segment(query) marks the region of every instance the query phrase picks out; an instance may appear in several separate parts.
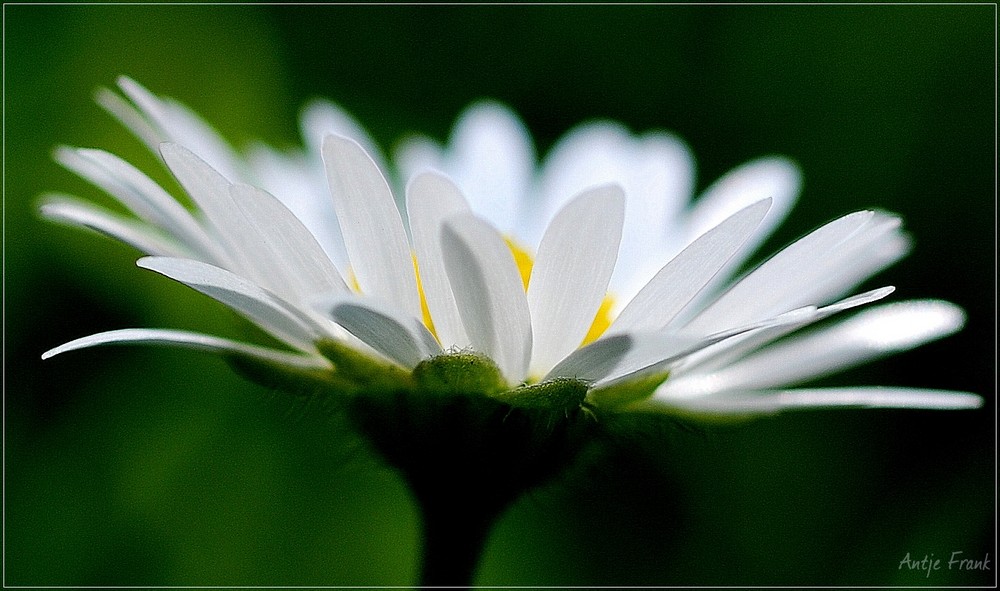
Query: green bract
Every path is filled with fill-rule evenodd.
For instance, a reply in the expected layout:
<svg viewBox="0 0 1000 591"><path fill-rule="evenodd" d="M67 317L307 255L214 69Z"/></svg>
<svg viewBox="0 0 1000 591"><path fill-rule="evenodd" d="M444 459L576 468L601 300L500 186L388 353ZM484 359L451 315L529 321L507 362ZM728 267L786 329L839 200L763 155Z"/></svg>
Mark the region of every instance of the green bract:
<svg viewBox="0 0 1000 591"><path fill-rule="evenodd" d="M670 372L658 372L633 379L618 382L591 390L587 395L588 402L602 408L613 409L619 409L633 403L648 399L653 396L656 389L668 379Z"/></svg>

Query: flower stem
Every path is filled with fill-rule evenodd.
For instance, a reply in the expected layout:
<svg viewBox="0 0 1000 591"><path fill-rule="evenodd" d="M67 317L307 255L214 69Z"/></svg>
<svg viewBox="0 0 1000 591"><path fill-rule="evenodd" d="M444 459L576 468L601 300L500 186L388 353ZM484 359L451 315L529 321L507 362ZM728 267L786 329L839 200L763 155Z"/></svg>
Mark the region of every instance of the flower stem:
<svg viewBox="0 0 1000 591"><path fill-rule="evenodd" d="M423 543L420 582L424 587L443 586L455 586L466 589L471 586L484 547L494 523L502 510L495 511L488 509L467 494L465 499L425 498L420 501L423 531Z"/></svg>
<svg viewBox="0 0 1000 591"><path fill-rule="evenodd" d="M352 418L383 458L398 470L408 484L421 511L424 544L421 583L426 586L471 586L483 548L496 519L523 493L556 477L576 458L594 422L582 409L553 411L515 407L492 398L472 395L422 396L404 391L391 395L358 397L352 407Z"/></svg>

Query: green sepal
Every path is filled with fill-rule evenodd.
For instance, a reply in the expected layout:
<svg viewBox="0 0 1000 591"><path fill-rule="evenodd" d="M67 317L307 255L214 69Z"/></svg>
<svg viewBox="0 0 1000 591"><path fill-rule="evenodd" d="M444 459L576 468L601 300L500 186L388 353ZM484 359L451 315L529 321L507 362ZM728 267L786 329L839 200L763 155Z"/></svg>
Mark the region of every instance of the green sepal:
<svg viewBox="0 0 1000 591"><path fill-rule="evenodd" d="M628 405L650 398L658 387L669 377L669 372L659 372L645 375L636 379L622 381L591 390L587 398L588 402L596 407L609 410L620 409Z"/></svg>
<svg viewBox="0 0 1000 591"><path fill-rule="evenodd" d="M588 385L583 381L571 378L557 378L532 385L519 387L499 394L495 398L516 408L529 409L548 410L565 413L581 407L587 395Z"/></svg>
<svg viewBox="0 0 1000 591"><path fill-rule="evenodd" d="M315 343L321 354L334 364L334 372L340 382L352 385L351 394L363 393L368 395L393 393L413 390L413 378L406 370L358 351L343 343L333 340L323 340Z"/></svg>
<svg viewBox="0 0 1000 591"><path fill-rule="evenodd" d="M756 412L752 411L738 412L712 412L679 406L670 406L657 404L649 400L645 400L637 404L630 406L626 414L634 416L663 417L693 425L721 427L735 425L739 425L776 416L778 412Z"/></svg>
<svg viewBox="0 0 1000 591"><path fill-rule="evenodd" d="M266 387L283 391L295 395L311 395L319 393L328 393L346 395L354 393L357 389L356 385L343 379L331 369L309 369L291 366L260 358L235 355L227 355L226 360L234 370L251 381Z"/></svg>
<svg viewBox="0 0 1000 591"><path fill-rule="evenodd" d="M419 392L430 395L492 396L506 389L505 382L497 365L490 358L469 352L461 352L440 355L420 362L413 371L412 377Z"/></svg>

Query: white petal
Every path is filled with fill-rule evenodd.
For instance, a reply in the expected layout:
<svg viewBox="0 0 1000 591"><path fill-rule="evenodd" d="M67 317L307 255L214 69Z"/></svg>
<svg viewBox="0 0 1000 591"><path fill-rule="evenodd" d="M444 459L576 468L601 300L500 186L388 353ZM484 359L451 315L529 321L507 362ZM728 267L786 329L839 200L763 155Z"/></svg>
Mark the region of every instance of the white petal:
<svg viewBox="0 0 1000 591"><path fill-rule="evenodd" d="M880 300L895 292L895 287L891 286L885 286L845 298L839 301L817 309L817 319L822 319L834 314Z"/></svg>
<svg viewBox="0 0 1000 591"><path fill-rule="evenodd" d="M319 356L302 355L258 346L213 336L179 330L161 329L121 329L96 334L71 341L42 354L42 359L48 359L56 355L70 351L94 346L110 344L162 344L209 351L224 354L228 354L308 370L318 370L331 369L330 362Z"/></svg>
<svg viewBox="0 0 1000 591"><path fill-rule="evenodd" d="M568 132L550 152L543 164L539 188L539 199L522 238L529 244L534 243L555 211L573 195L586 188L605 183L618 183L624 188L627 199L623 235L618 264L610 282L611 290L624 301L631 299L681 246L677 223L680 212L690 198L694 177L694 159L685 143L671 134L657 131L636 137L618 123L602 121L582 124Z"/></svg>
<svg viewBox="0 0 1000 591"><path fill-rule="evenodd" d="M450 138L445 172L454 180L466 196L473 211L488 220L502 232L515 235L521 206L527 196L535 163L535 155L530 135L522 122L511 110L497 103L483 102L468 107L459 118Z"/></svg>
<svg viewBox="0 0 1000 591"><path fill-rule="evenodd" d="M154 181L129 163L108 152L81 148L74 151L80 160L87 161L109 176L110 183L98 184L140 217L166 231L208 261L217 262L224 260L226 255L222 248L189 211Z"/></svg>
<svg viewBox="0 0 1000 591"><path fill-rule="evenodd" d="M385 179L373 161L357 143L347 138L331 135L323 143L323 154L335 207L354 274L363 293L377 298L414 317L421 317L421 311L413 263L401 218Z"/></svg>
<svg viewBox="0 0 1000 591"><path fill-rule="evenodd" d="M118 79L118 85L146 117L168 140L185 146L228 179L232 181L242 180L244 171L239 159L226 141L206 122L184 105L171 99L158 97L133 80L123 76Z"/></svg>
<svg viewBox="0 0 1000 591"><path fill-rule="evenodd" d="M421 284L436 332L442 344L446 347L464 348L471 345L461 320L446 270L442 251L441 236L444 220L455 214L470 211L459 189L445 176L433 172L425 172L411 179L407 187L406 198L411 235L418 262Z"/></svg>
<svg viewBox="0 0 1000 591"><path fill-rule="evenodd" d="M544 379L570 377L590 382L596 387L600 387L646 375L650 373L669 370L689 357L713 346L737 339L742 335L765 330L777 325L799 323L816 313L813 307L790 312L775 318L701 337L668 332L628 333L605 337L572 353L552 369Z"/></svg>
<svg viewBox="0 0 1000 591"><path fill-rule="evenodd" d="M319 244L298 218L273 196L264 191L248 185L235 185L230 187L230 194L235 205L257 232L262 242L271 255L270 259L276 263L282 279L291 290L298 294L300 301L308 300L314 296L331 292L349 292L348 287Z"/></svg>
<svg viewBox="0 0 1000 591"><path fill-rule="evenodd" d="M510 384L520 383L526 376L531 353L531 323L522 281L510 250L495 229L488 223L470 214L459 214L446 221L442 233L442 246L445 266L463 323L473 348L494 360Z"/></svg>
<svg viewBox="0 0 1000 591"><path fill-rule="evenodd" d="M340 106L327 100L317 99L311 101L303 108L300 118L300 131L310 154L321 154L324 137L333 134L350 138L359 144L372 159L381 170L387 170L384 159L375 142L363 127Z"/></svg>
<svg viewBox="0 0 1000 591"><path fill-rule="evenodd" d="M302 350L311 351L313 340L331 334L309 318L306 314L251 282L223 269L193 260L156 257L146 257L137 262L137 266L155 271L189 286L230 307L248 318L265 330L285 342Z"/></svg>
<svg viewBox="0 0 1000 591"><path fill-rule="evenodd" d="M834 271L839 278L836 282L823 285L827 290L815 294L811 297L817 301L824 301L842 295L900 260L910 252L913 246L911 238L903 231L894 231L879 238L877 242L870 244L868 248L862 249L854 260L854 264Z"/></svg>
<svg viewBox="0 0 1000 591"><path fill-rule="evenodd" d="M798 297L805 301L822 302L846 293L878 271L893 263L906 254L910 247L910 241L901 230L901 221L897 216L875 211L872 218L852 236L816 263L812 280L802 285Z"/></svg>
<svg viewBox="0 0 1000 591"><path fill-rule="evenodd" d="M47 195L40 206L40 211L47 219L88 228L130 245L149 255L168 256L191 256L183 247L161 235L151 228L139 222L118 216L109 211L84 201L57 195Z"/></svg>
<svg viewBox="0 0 1000 591"><path fill-rule="evenodd" d="M710 333L735 325L754 322L812 302L803 301L802 295L811 283L823 277L822 261L841 244L866 224L875 214L870 211L861 211L838 218L805 236L779 252L742 279L699 314L685 328L697 332Z"/></svg>
<svg viewBox="0 0 1000 591"><path fill-rule="evenodd" d="M164 143L159 146L160 153L168 168L204 215L218 241L225 249L223 265L255 279L260 278L253 275L254 263L252 255L246 251L256 249L257 242L253 232L246 224L243 216L233 215L234 206L229 193L230 182L195 154L181 145L170 143Z"/></svg>
<svg viewBox="0 0 1000 591"><path fill-rule="evenodd" d="M575 351L556 365L543 379L572 378L582 380L595 386L600 385L671 359L685 355L699 348L702 343L698 340L673 334L657 333L633 333L608 336Z"/></svg>
<svg viewBox="0 0 1000 591"><path fill-rule="evenodd" d="M333 291L340 282L330 268L332 264L314 270L305 277L292 276L291 263L283 258L288 250L280 245L287 238L276 235L273 226L281 220L282 232L299 223L275 198L266 193L247 188L232 190L232 185L210 166L189 150L176 144L162 144L160 150L167 165L205 214L225 248L226 261L221 265L288 300L301 304L315 293L322 293L328 284ZM323 260L326 255L311 249L312 255L306 252L294 256L312 260ZM299 232L295 243L301 244L311 239ZM309 278L317 275L326 279L313 281Z"/></svg>
<svg viewBox="0 0 1000 591"><path fill-rule="evenodd" d="M626 214L619 263L611 280L611 289L624 301L630 300L673 255L687 243L678 243L681 237L678 225L681 212L690 199L693 191L695 168L693 156L685 143L676 137L657 131L632 140L632 153L627 156L623 188L627 197Z"/></svg>
<svg viewBox="0 0 1000 591"><path fill-rule="evenodd" d="M755 237L746 246L746 255L760 244L784 219L797 198L801 185L801 172L795 164L785 158L769 157L749 162L729 172L710 186L695 203L685 226L688 231L688 240L692 240L710 229L740 209L766 198L772 198L772 206Z"/></svg>
<svg viewBox="0 0 1000 591"><path fill-rule="evenodd" d="M964 323L964 314L960 308L944 301L912 301L885 305L864 311L846 320L808 334L778 343L721 370L712 375L712 381L721 390L754 390L780 387L827 375L887 354L909 349L953 333L960 329Z"/></svg>
<svg viewBox="0 0 1000 591"><path fill-rule="evenodd" d="M541 240L527 290L527 299L531 317L533 336L531 374L543 375L561 359L580 346L602 302L617 259L625 212L625 195L617 185L606 185L582 193L565 206L555 217Z"/></svg>
<svg viewBox="0 0 1000 591"><path fill-rule="evenodd" d="M626 333L637 339L637 346L610 372L597 380L594 387L602 387L639 378L654 373L674 370L678 365L682 365L691 357L717 346L723 347L730 342L738 342L745 335L751 335L768 330L775 326L799 323L814 313L813 309L806 308L789 312L778 317L713 334L706 337L697 338L692 336L666 332L648 333L644 336L640 333Z"/></svg>
<svg viewBox="0 0 1000 591"><path fill-rule="evenodd" d="M363 299L348 296L321 303L320 308L327 311L332 319L349 332L376 351L396 363L407 369L412 369L422 360L441 353L441 349L437 342L424 325L417 319L400 314L389 307L377 304L369 298Z"/></svg>
<svg viewBox="0 0 1000 591"><path fill-rule="evenodd" d="M129 163L114 154L95 149L77 149L76 154L100 166L125 188L131 190L132 202L136 205L135 213L148 215L149 221L162 227L182 239L189 240L205 240L204 232L189 211L154 181Z"/></svg>
<svg viewBox="0 0 1000 591"><path fill-rule="evenodd" d="M95 95L96 102L146 145L152 153L156 153L159 144L169 139L153 125L131 104L118 94L104 88L99 88Z"/></svg>
<svg viewBox="0 0 1000 591"><path fill-rule="evenodd" d="M710 186L694 204L682 227L686 233L685 242L689 242L732 213L763 198L772 198L772 207L754 234L718 273L696 300L695 307L721 288L783 221L796 201L801 187L801 171L792 161L781 157L766 157L751 161L727 173Z"/></svg>
<svg viewBox="0 0 1000 591"><path fill-rule="evenodd" d="M610 333L621 332L659 330L666 328L709 282L756 229L770 207L770 199L765 199L736 213L700 237L664 266L624 309L609 329Z"/></svg>
<svg viewBox="0 0 1000 591"><path fill-rule="evenodd" d="M319 154L282 153L264 145L256 145L249 150L248 159L256 178L253 185L262 188L276 197L304 224L322 247L324 251L338 269L348 269L349 263L343 240ZM315 156L316 162L314 167L312 160Z"/></svg>
<svg viewBox="0 0 1000 591"><path fill-rule="evenodd" d="M717 389L713 376L713 370L728 366L749 353L793 332L849 309L865 305L884 298L895 291L893 287L888 286L852 296L820 308L809 306L784 314L762 323L760 329L747 332L725 342L708 348L687 359L676 370L668 388L690 395L697 395Z"/></svg>
<svg viewBox="0 0 1000 591"><path fill-rule="evenodd" d="M164 230L206 259L217 262L221 256L219 247L198 223L192 214L156 183L136 168L115 155L96 149L59 148L55 154L56 159L65 166L107 192L145 221Z"/></svg>
<svg viewBox="0 0 1000 591"><path fill-rule="evenodd" d="M827 408L885 408L950 410L973 409L981 407L984 401L980 396L966 392L894 387L850 387L842 388L801 389L730 393L680 400L667 399L657 396L650 402L645 404L645 408L667 410L677 408L698 412L737 415L770 414L785 410Z"/></svg>

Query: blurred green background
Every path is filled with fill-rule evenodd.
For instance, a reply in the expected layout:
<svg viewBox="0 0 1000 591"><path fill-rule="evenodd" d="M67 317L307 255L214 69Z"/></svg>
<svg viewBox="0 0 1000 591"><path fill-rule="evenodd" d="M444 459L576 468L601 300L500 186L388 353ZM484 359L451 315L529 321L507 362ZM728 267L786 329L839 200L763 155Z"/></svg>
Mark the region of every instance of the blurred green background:
<svg viewBox="0 0 1000 591"><path fill-rule="evenodd" d="M378 462L335 413L248 384L212 357L175 350L116 348L79 352L41 363L40 352L81 335L121 327L176 327L240 337L245 328L219 305L133 266L136 252L96 236L39 221L32 208L40 192L72 192L107 204L107 198L55 164L49 154L57 144L104 147L167 179L150 155L92 102L92 92L124 73L195 108L239 147L258 137L281 146L297 142L297 109L309 96L330 96L358 117L387 151L408 130L444 138L461 107L483 96L504 100L524 115L541 152L573 124L595 116L619 119L634 129L668 128L688 140L699 162L699 188L751 157L777 152L796 158L806 174L803 197L765 252L840 214L872 205L901 213L917 242L912 255L869 284L898 286L894 299L940 296L967 310L969 325L955 337L822 381L826 384L884 384L969 390L986 397L983 410L951 413L878 411L802 413L712 429L636 419L633 435L607 445L559 481L524 498L503 517L489 543L477 582L500 585L974 585L995 582L995 379L996 373L995 6L350 6L4 5L5 201L5 581L9 585L406 585L414 581L418 555L416 515L402 481ZM967 559L991 555L990 572L900 570L904 556L948 558L957 550Z"/></svg>

